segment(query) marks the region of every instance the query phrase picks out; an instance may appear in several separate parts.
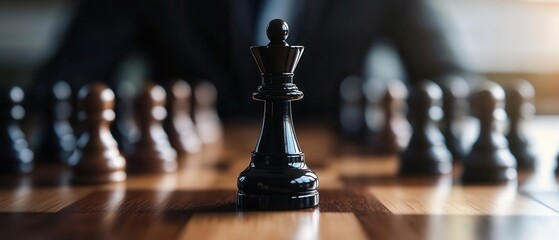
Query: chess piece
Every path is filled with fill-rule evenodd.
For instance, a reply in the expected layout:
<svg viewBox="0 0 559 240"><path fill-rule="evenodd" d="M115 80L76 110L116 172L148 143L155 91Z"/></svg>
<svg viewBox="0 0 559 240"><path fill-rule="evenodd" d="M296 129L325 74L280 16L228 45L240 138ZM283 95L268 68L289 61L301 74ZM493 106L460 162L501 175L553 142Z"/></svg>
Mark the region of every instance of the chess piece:
<svg viewBox="0 0 559 240"><path fill-rule="evenodd" d="M0 86L0 160L0 173L27 173L32 171L34 154L29 148L28 143L20 126L20 121L25 117L25 110L22 105L25 96L24 92L20 87L14 86Z"/></svg>
<svg viewBox="0 0 559 240"><path fill-rule="evenodd" d="M357 76L348 76L341 82L340 87L339 126L338 124L340 136L344 141L361 142L364 136L363 136L366 131L364 111L364 105L363 107L364 98L362 89L363 85L363 82L361 78Z"/></svg>
<svg viewBox="0 0 559 240"><path fill-rule="evenodd" d="M222 137L222 128L220 119L216 110L217 91L214 85L210 81L202 80L197 83L194 89L194 119L198 134L203 144L210 144L219 141Z"/></svg>
<svg viewBox="0 0 559 240"><path fill-rule="evenodd" d="M408 120L412 126L412 135L409 144L402 154L400 159L399 174L406 175L429 175L448 174L452 169L452 158L451 154L444 143L444 138L439 129L436 123L442 118L443 113L441 107L443 94L441 90L437 85L430 81L423 81L413 87L409 100Z"/></svg>
<svg viewBox="0 0 559 240"><path fill-rule="evenodd" d="M110 131L110 124L115 119L115 114L113 110L115 98L113 91L105 85L101 83L94 83L81 88L78 94L78 103L79 111L78 116L85 128L77 143L77 147L73 154L70 158L70 162L76 163L73 169L73 181L77 183L83 183L90 184L125 181L126 177L126 171L125 173L126 162L119 150L117 144Z"/></svg>
<svg viewBox="0 0 559 240"><path fill-rule="evenodd" d="M463 161L462 182L491 182L511 180L517 178L516 164L516 160L509 150L507 141L501 129L498 128L498 123L505 120L506 114L504 110L505 98L505 92L500 86L493 82L484 80L470 96L470 104L473 115L479 119L479 135L470 152Z"/></svg>
<svg viewBox="0 0 559 240"><path fill-rule="evenodd" d="M150 83L146 83L136 101L136 111L138 124L140 132L140 136L138 141L134 143L132 151L128 158L128 170L131 172L148 172L152 173L163 172L174 172L177 168L177 152L171 146L167 135L162 126L162 121L166 118L167 114L165 107L166 97L165 90L161 87Z"/></svg>
<svg viewBox="0 0 559 240"><path fill-rule="evenodd" d="M519 79L511 83L505 88L506 96L506 102L505 107L509 121L509 130L506 137L509 143L509 149L517 161L517 169L534 169L536 164L536 155L527 135L525 129L525 121L534 114L535 110L533 102L535 92L533 86L528 81Z"/></svg>
<svg viewBox="0 0 559 240"><path fill-rule="evenodd" d="M463 78L456 76L447 76L439 81L438 83L443 92L443 102L442 107L444 114L441 124L441 130L445 139L445 142L455 161L461 161L467 154L463 141L462 136L464 122L467 110L467 99L469 92L469 87L467 83Z"/></svg>
<svg viewBox="0 0 559 240"><path fill-rule="evenodd" d="M76 146L76 138L70 122L72 115L72 92L70 86L65 81L58 81L53 86L50 92L49 102L50 112L47 120L46 131L41 146L39 157L43 162L57 163L61 163L74 166L75 162L70 162L70 157L74 151Z"/></svg>
<svg viewBox="0 0 559 240"><path fill-rule="evenodd" d="M383 155L397 154L405 145L407 141L407 133L408 127L406 122L401 115L406 107L405 100L408 94L406 86L400 81L390 81L385 83L381 86L377 86L376 89L384 89L383 93L378 97L379 94L373 94L374 91L372 86L365 88L365 95L368 101L366 120L369 131L373 133L371 139L371 148L373 153Z"/></svg>
<svg viewBox="0 0 559 240"><path fill-rule="evenodd" d="M167 103L167 107L168 116L164 121L164 127L168 135L171 145L177 152L178 158L181 159L188 155L200 151L201 147L201 142L196 132L194 124L190 115L191 109L191 87L185 80L174 80L166 88L168 98Z"/></svg>
<svg viewBox="0 0 559 240"><path fill-rule="evenodd" d="M116 117L114 123L111 128L113 135L117 141L120 149L125 153L130 151L133 143L137 141L139 137L139 131L134 118L134 98L137 94L137 85L130 81L123 80L118 82L115 88L116 90L116 103L115 107Z"/></svg>
<svg viewBox="0 0 559 240"><path fill-rule="evenodd" d="M261 72L262 83L253 94L253 99L265 102L263 126L258 142L252 154L249 166L241 172L238 178L237 206L243 208L266 209L292 209L309 208L318 205L318 176L308 168L304 160L304 155L299 146L294 130L291 112L291 101L300 100L304 95L293 82L293 73L304 50L304 46L290 46L285 41L288 35L288 25L282 19L275 19L268 24L267 33L270 42L267 46L251 47L251 52Z"/></svg>

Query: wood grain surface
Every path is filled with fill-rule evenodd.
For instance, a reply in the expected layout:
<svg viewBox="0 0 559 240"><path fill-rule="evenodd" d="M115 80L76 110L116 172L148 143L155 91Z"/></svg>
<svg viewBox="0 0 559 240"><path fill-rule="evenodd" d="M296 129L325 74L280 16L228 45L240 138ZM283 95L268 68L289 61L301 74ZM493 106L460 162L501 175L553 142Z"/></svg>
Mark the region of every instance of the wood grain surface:
<svg viewBox="0 0 559 240"><path fill-rule="evenodd" d="M309 165L320 177L320 204L317 208L294 211L244 211L235 207L236 177L247 165L259 131L258 124L227 123L223 141L206 147L202 152L180 160L178 172L165 174L132 174L125 182L99 185L74 185L70 183L71 171L66 168L40 164L33 173L19 176L0 176L0 239L554 239L559 233L559 179L553 172L555 155L559 149L559 117L539 117L529 124L540 156L538 168L533 172L521 172L518 181L492 185L464 185L457 181L461 166L456 165L452 175L437 177L399 177L395 175L398 164L397 156L374 156L358 151L345 151L356 148L340 140L324 126L302 123L297 129L301 147L305 152Z"/></svg>

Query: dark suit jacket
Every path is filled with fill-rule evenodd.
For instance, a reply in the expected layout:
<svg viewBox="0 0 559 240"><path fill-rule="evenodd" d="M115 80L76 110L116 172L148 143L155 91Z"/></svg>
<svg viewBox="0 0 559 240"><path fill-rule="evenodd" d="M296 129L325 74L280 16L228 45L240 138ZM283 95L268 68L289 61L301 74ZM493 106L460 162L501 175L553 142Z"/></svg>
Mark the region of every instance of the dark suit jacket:
<svg viewBox="0 0 559 240"><path fill-rule="evenodd" d="M261 111L261 106L251 101L251 93L260 84L259 73L249 51L254 33L255 20L258 16L258 0L154 0L144 1L122 0L86 0L81 5L55 56L38 73L35 97L40 98L49 83L59 79L70 81L75 88L86 82L100 80L113 83L115 70L119 63L130 51L139 49L146 55L151 67L151 80L160 82L177 76L191 81L200 78L208 79L216 84L219 94L219 108L222 114L237 115ZM305 99L295 104L295 111L310 113L335 113L337 105L339 82L348 75L362 75L366 55L377 38L382 37L390 40L396 47L401 56L410 80L429 78L459 71L446 41L430 8L421 0L301 0L298 21L290 24L290 36L287 42L293 45L304 45L306 49L295 73L295 82L305 94Z"/></svg>

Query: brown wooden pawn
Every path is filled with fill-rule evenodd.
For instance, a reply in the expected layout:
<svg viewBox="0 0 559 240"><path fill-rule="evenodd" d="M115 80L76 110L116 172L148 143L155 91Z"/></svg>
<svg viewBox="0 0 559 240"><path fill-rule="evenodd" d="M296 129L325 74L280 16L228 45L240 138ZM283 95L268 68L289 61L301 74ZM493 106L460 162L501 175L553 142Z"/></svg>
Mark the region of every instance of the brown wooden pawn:
<svg viewBox="0 0 559 240"><path fill-rule="evenodd" d="M200 138L203 144L210 144L219 141L222 137L222 128L220 119L215 106L217 99L217 91L214 85L210 82L206 80L202 80L194 87L194 98L195 102L194 111L194 119L198 132Z"/></svg>
<svg viewBox="0 0 559 240"><path fill-rule="evenodd" d="M166 87L167 95L167 106L168 116L164 122L164 127L168 135L171 145L177 152L178 158L181 159L189 155L200 151L202 145L190 114L191 110L191 105L192 93L190 85L185 80L175 79Z"/></svg>
<svg viewBox="0 0 559 240"><path fill-rule="evenodd" d="M385 154L389 155L398 153L402 148L403 150L406 141L408 128L407 123L403 118L402 113L406 105L405 100L408 95L408 91L401 81L397 81L386 82L385 92L381 99L377 101L376 106L381 109L377 112L382 116L382 124L378 128L373 135L372 145L371 143L372 151L376 154ZM368 120L368 127L372 126L370 117ZM371 101L371 97L366 94L368 101Z"/></svg>
<svg viewBox="0 0 559 240"><path fill-rule="evenodd" d="M84 131L78 141L76 150L70 158L70 162L75 162L76 164L73 168L73 181L77 183L83 183L92 184L97 183L118 182L126 179L126 162L124 158L120 153L117 143L110 132L109 125L114 120L115 116L113 109L115 101L114 93L104 84L98 83L85 86L78 92L78 106L80 110L78 117L85 125Z"/></svg>
<svg viewBox="0 0 559 240"><path fill-rule="evenodd" d="M144 172L148 173L167 172L174 172L177 168L177 152L171 146L167 135L162 126L162 122L166 117L167 113L165 109L166 96L165 91L162 87L150 83L146 83L135 101L138 125L140 133L140 139L133 145L131 154L129 156L128 170L131 172Z"/></svg>

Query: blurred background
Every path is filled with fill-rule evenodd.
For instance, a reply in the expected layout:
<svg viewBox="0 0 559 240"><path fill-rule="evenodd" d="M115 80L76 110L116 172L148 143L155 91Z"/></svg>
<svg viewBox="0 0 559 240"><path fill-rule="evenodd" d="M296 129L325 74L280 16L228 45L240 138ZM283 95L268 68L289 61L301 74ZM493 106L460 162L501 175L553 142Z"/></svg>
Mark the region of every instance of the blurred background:
<svg viewBox="0 0 559 240"><path fill-rule="evenodd" d="M537 114L559 114L559 66L559 1L553 0L430 0L441 16L452 46L461 63L469 70L482 74L495 81L505 81L516 78L526 78L536 87ZM0 5L0 78L2 82L12 82L25 85L30 83L36 70L54 53L59 42L71 19L77 5L77 1L67 0L1 0ZM367 64L366 78L402 79L402 70L397 55L388 42L379 41L370 51ZM119 66L120 78L132 80L144 78L143 59L131 56Z"/></svg>

